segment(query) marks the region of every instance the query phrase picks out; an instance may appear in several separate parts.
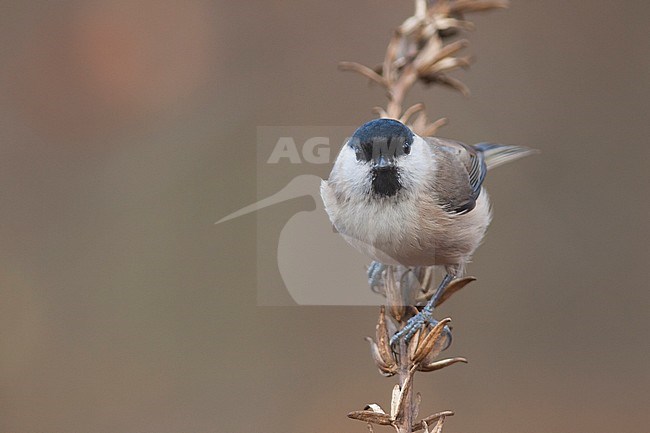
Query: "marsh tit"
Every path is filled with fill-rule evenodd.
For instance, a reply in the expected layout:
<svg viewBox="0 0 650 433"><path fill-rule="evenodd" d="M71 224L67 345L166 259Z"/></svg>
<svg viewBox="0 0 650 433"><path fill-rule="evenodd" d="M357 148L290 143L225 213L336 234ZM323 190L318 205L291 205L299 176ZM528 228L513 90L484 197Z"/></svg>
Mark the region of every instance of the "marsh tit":
<svg viewBox="0 0 650 433"><path fill-rule="evenodd" d="M409 339L424 323L432 321L433 307L449 282L463 275L465 267L484 237L491 218L489 198L482 185L488 170L532 153L531 149L515 146L482 143L472 146L451 140L434 137L420 137L399 121L390 119L376 119L362 125L342 147L328 180L321 181L321 195L327 212L334 227L351 245L377 262L371 265L369 275L372 282L386 265L401 265L407 267L444 266L446 274L433 296L419 314L413 317L395 338Z"/></svg>

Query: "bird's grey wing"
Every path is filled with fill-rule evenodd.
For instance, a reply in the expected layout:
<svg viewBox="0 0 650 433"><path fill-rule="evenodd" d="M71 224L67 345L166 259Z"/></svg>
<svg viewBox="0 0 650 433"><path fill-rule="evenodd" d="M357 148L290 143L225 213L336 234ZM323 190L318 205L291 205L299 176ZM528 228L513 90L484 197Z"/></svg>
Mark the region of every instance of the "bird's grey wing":
<svg viewBox="0 0 650 433"><path fill-rule="evenodd" d="M457 141L435 137L429 137L425 139L429 144L436 160L436 170L433 185L437 197L442 207L450 213L465 213L470 211L474 208L481 191L481 187L486 175L487 169L483 154L473 147Z"/></svg>

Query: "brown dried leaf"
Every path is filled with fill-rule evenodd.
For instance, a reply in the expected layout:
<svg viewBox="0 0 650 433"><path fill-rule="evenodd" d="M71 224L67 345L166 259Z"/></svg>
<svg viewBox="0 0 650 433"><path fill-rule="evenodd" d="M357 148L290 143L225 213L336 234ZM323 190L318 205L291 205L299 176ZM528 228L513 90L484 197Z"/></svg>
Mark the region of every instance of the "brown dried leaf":
<svg viewBox="0 0 650 433"><path fill-rule="evenodd" d="M413 378L415 372L415 368L412 368L408 373L406 378L401 388L397 384L396 386L398 390L398 398L395 412L393 412L391 407L391 415L396 422L402 421L407 410L410 412L411 408L406 406L409 400L405 397L409 394L412 384ZM395 388L393 392L395 394Z"/></svg>
<svg viewBox="0 0 650 433"><path fill-rule="evenodd" d="M422 103L418 103L411 106L406 110L404 112L400 118L399 120L404 124L408 124L409 121L411 117L412 116L418 112L422 111L425 109L425 105Z"/></svg>
<svg viewBox="0 0 650 433"><path fill-rule="evenodd" d="M390 370L391 375L397 373L397 362L394 356L394 354L390 345L390 341L385 312L385 307L381 306L377 325L376 326L376 345L377 345L379 354L384 362Z"/></svg>
<svg viewBox="0 0 650 433"><path fill-rule="evenodd" d="M393 71L393 66L396 59L401 39L398 31L395 31L392 36L387 49L385 56L384 62L382 66L382 75L384 80L387 84L394 82Z"/></svg>
<svg viewBox="0 0 650 433"><path fill-rule="evenodd" d="M390 305L390 314L396 321L401 322L404 316L405 311L405 307L402 302L401 291L396 282L393 266L388 266L385 275L384 279L386 291L387 304Z"/></svg>
<svg viewBox="0 0 650 433"><path fill-rule="evenodd" d="M388 88L388 84L385 79L370 68L364 65L354 62L339 62L339 68L343 71L351 71L356 72L381 85Z"/></svg>
<svg viewBox="0 0 650 433"><path fill-rule="evenodd" d="M371 352L372 358L379 370L381 375L388 377L392 376L397 373L397 367L395 363L389 363L384 359L378 346L370 337L366 337L366 341L370 342Z"/></svg>
<svg viewBox="0 0 650 433"><path fill-rule="evenodd" d="M354 411L347 414L348 418L359 420L364 422L377 424L380 425L391 425L392 421L389 415L385 414L377 413L373 411L363 410L365 411Z"/></svg>
<svg viewBox="0 0 650 433"><path fill-rule="evenodd" d="M391 398L391 408L390 415L391 419L395 420L396 419L399 412L399 407L401 392L399 384L396 384L393 389L392 391Z"/></svg>
<svg viewBox="0 0 650 433"><path fill-rule="evenodd" d="M430 69L434 64L444 59L453 55L469 45L469 40L463 39L440 47L435 47L434 49L428 50L428 45L423 51L414 61L414 68L421 74L426 75L426 71Z"/></svg>
<svg viewBox="0 0 650 433"><path fill-rule="evenodd" d="M425 424L432 424L440 419L440 418L454 415L453 411L442 411L429 416L425 418L420 421L413 424L411 430L414 432L425 429Z"/></svg>
<svg viewBox="0 0 650 433"><path fill-rule="evenodd" d="M439 418L434 427L433 430L430 430L430 433L441 433L444 424L445 418L445 416L443 416Z"/></svg>
<svg viewBox="0 0 650 433"><path fill-rule="evenodd" d="M448 119L446 118L440 118L434 122L427 125L422 131L423 136L434 136L437 131L437 130L448 123ZM424 284L423 287L425 287Z"/></svg>
<svg viewBox="0 0 650 433"><path fill-rule="evenodd" d="M463 288L470 283L477 280L475 279L477 278L470 276L462 278L456 279L449 283L435 305L437 307L447 300L454 294Z"/></svg>
<svg viewBox="0 0 650 433"><path fill-rule="evenodd" d="M435 371L460 362L467 363L467 359L460 357L452 358L437 361L429 363L422 363L418 368L419 371L426 372L430 372Z"/></svg>
<svg viewBox="0 0 650 433"><path fill-rule="evenodd" d="M419 73L424 70L425 70L440 59L440 54L446 47L442 45L442 42L439 38L435 37L427 40L423 48L419 50L412 63L415 71ZM457 42L449 45L456 44Z"/></svg>
<svg viewBox="0 0 650 433"><path fill-rule="evenodd" d="M387 365L383 360L379 353L378 347L374 340L370 337L365 337L365 340L370 344L371 352L372 357L377 366L381 369L387 367Z"/></svg>
<svg viewBox="0 0 650 433"><path fill-rule="evenodd" d="M509 2L505 0L487 0L483 1L477 0L458 0L450 5L450 9L449 10L450 14L460 14L470 12L476 12L508 8L509 6Z"/></svg>
<svg viewBox="0 0 650 433"><path fill-rule="evenodd" d="M372 404L368 404L364 409L365 410L371 410L376 413L385 414L385 412L381 406L375 403L370 403Z"/></svg>
<svg viewBox="0 0 650 433"><path fill-rule="evenodd" d="M439 344L445 327L452 320L449 318L445 318L435 325L431 330L424 338L420 344L412 360L417 366L427 356L435 351L437 352L435 356L444 348Z"/></svg>
<svg viewBox="0 0 650 433"><path fill-rule="evenodd" d="M413 403L412 414L412 419L414 419L418 416L422 398L421 394L418 391L415 396Z"/></svg>
<svg viewBox="0 0 650 433"><path fill-rule="evenodd" d="M409 359L413 359L425 332L426 332L426 327L421 327L412 337L408 344L408 355Z"/></svg>
<svg viewBox="0 0 650 433"><path fill-rule="evenodd" d="M427 0L415 0L415 11L413 15L405 20L402 24L398 29L401 34L408 35L414 32L417 28L425 23L427 16Z"/></svg>
<svg viewBox="0 0 650 433"><path fill-rule="evenodd" d="M475 26L472 22L454 18L450 17L436 17L436 27L440 30L459 29L469 31L475 30Z"/></svg>
<svg viewBox="0 0 650 433"><path fill-rule="evenodd" d="M387 118L388 116L388 114L383 107L380 107L376 106L378 107L373 107L372 112L376 114L381 118Z"/></svg>
<svg viewBox="0 0 650 433"><path fill-rule="evenodd" d="M427 70L423 71L423 75L438 74L436 73L449 72L461 68L465 69L469 67L472 61L472 57L446 57L437 62L429 67Z"/></svg>
<svg viewBox="0 0 650 433"><path fill-rule="evenodd" d="M459 80L445 75L440 73L427 76L420 76L420 80L427 84L431 84L436 82L440 84L444 85L458 91L466 97L470 97L470 91L468 87L463 83Z"/></svg>
<svg viewBox="0 0 650 433"><path fill-rule="evenodd" d="M426 126L428 122L428 120L425 112L423 111L419 113L418 114L416 118L413 122L412 121L411 127L416 133L420 134L420 133Z"/></svg>
<svg viewBox="0 0 650 433"><path fill-rule="evenodd" d="M411 16L402 23L398 29L399 34L404 35L409 35L416 31L416 29L422 25L422 21L419 17L415 16Z"/></svg>

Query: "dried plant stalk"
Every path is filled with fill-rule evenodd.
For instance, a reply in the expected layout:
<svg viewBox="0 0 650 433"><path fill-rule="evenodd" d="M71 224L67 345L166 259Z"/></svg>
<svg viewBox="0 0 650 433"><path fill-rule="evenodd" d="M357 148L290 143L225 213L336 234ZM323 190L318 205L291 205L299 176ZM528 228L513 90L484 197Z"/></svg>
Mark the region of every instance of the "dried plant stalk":
<svg viewBox="0 0 650 433"><path fill-rule="evenodd" d="M503 0L415 0L415 13L394 30L381 65L374 68L352 62L340 62L339 69L358 73L385 89L388 100L386 107L376 107L372 110L381 117L397 119L408 125L419 135L431 136L448 121L443 118L430 122L426 114L424 104L418 103L404 108L405 99L409 91L418 81L427 85L439 84L469 96L469 89L459 80L449 75L453 71L469 67L472 58L457 55L470 44L464 38L448 42L461 32L474 29L474 24L464 19L466 13L506 8L509 4ZM386 306L380 309L375 338L366 338L370 344L372 357L381 374L385 376L398 376L399 382L393 389L390 412L386 413L378 404L368 404L364 410L349 412L348 417L366 422L372 433L372 425L392 426L397 433L409 433L422 430L426 433L441 433L446 417L453 415L451 411L438 412L417 421L421 396L412 392L415 372L433 372L458 363L466 363L467 359L459 357L437 360L438 355L451 343L447 325L450 319L427 325L407 343L400 341L398 347L390 347L390 340L418 310L412 305L421 305L431 298L436 289L432 268L410 268L389 266L382 277L380 286L371 288L386 297ZM475 279L471 276L451 281L436 304L438 306Z"/></svg>
<svg viewBox="0 0 650 433"><path fill-rule="evenodd" d="M508 7L508 2L503 0L415 0L415 14L404 21L393 33L388 45L383 62L380 66L373 68L354 62L340 62L340 70L357 72L386 90L388 101L386 108L377 107L373 110L381 117L396 119L408 124L417 134L426 136L432 135L447 121L442 118L430 123L421 103L404 108L404 100L412 86L419 81L427 85L436 84L448 87L465 95L469 95L469 90L465 84L448 74L458 69L470 67L472 59L468 56L455 56L470 44L464 39L445 44L447 40L454 37L460 32L474 29L474 24L464 19L464 15L468 13L500 9ZM419 117L411 119L417 112Z"/></svg>
<svg viewBox="0 0 650 433"><path fill-rule="evenodd" d="M400 381L393 389L390 412L386 413L378 404L368 405L365 410L352 412L347 415L351 418L361 420L371 424L392 426L397 433L409 433L413 431L423 430L427 431L429 425L433 425L435 429L442 429L444 417L454 415L450 410L429 416L419 421L415 421L419 412L420 396L414 397L413 390L414 375L418 371L435 371L460 362L467 362L465 358L435 359L448 344L448 337L445 333L445 328L451 320L447 318L435 324L425 327L407 343L400 341L399 346L393 349L390 345L390 337L405 324L410 317L417 313L417 308L405 306L404 300L414 299L412 292L413 286L424 295L432 291L431 287L421 287L422 277L428 277L424 280L433 285L433 278L428 278L430 270L421 268L411 269L403 267L389 267L386 271L382 291L390 305L380 307L375 339L367 338L370 343L372 356L382 375L389 376L397 375ZM449 285L442 302L473 279L462 279Z"/></svg>

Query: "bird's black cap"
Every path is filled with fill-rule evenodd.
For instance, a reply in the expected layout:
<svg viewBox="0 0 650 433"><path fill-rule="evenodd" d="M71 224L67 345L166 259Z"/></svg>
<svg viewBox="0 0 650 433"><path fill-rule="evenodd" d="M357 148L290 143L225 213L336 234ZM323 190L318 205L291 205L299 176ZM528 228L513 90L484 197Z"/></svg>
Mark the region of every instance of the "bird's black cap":
<svg viewBox="0 0 650 433"><path fill-rule="evenodd" d="M402 154L408 154L413 141L414 135L408 127L399 121L391 119L376 119L366 123L357 129L347 144L356 151L357 160L370 161L372 160L377 161L381 157L391 160Z"/></svg>

